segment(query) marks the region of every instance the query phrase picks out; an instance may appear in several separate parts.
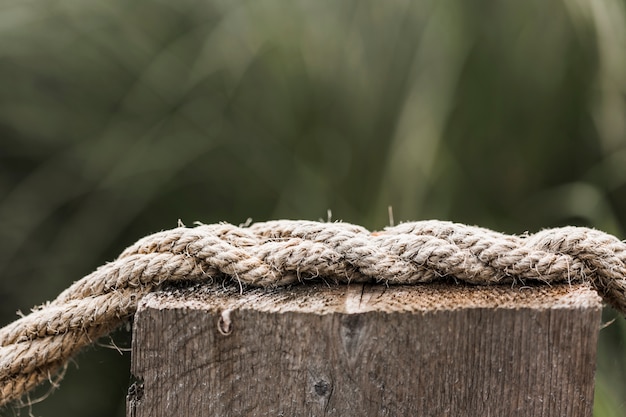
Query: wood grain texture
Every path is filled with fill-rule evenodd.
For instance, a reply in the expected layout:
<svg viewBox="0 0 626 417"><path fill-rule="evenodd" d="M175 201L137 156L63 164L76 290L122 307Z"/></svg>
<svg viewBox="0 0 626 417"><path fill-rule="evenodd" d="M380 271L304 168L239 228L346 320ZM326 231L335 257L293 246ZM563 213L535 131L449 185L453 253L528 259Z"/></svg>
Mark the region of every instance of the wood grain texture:
<svg viewBox="0 0 626 417"><path fill-rule="evenodd" d="M143 299L134 321L132 371L137 380L128 393L128 417L190 416L456 416L592 417L595 356L601 309L599 298L588 286L478 287L440 284L420 286L296 286L292 288L247 290L241 295L238 288L207 285L152 294Z"/></svg>

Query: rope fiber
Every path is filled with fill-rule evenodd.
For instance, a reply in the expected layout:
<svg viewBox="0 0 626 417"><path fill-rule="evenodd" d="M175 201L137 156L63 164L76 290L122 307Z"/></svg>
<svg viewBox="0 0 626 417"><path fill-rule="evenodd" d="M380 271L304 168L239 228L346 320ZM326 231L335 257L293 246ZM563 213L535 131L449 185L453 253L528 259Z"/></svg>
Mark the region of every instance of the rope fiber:
<svg viewBox="0 0 626 417"><path fill-rule="evenodd" d="M388 284L426 283L448 277L467 283L483 285L521 283L589 282L609 305L626 315L626 244L613 236L593 229L574 227L548 229L537 233L512 236L477 227L441 221L406 222L374 233L354 224L279 220L239 227L225 223L176 228L144 237L128 248L114 261L104 265L67 288L53 301L36 308L29 314L0 329L0 406L18 400L42 382L49 381L55 384L68 360L80 350L121 325L133 315L141 298L165 283L225 279L235 281L244 286L266 287L286 285L318 278L337 283L364 282L380 282Z"/></svg>

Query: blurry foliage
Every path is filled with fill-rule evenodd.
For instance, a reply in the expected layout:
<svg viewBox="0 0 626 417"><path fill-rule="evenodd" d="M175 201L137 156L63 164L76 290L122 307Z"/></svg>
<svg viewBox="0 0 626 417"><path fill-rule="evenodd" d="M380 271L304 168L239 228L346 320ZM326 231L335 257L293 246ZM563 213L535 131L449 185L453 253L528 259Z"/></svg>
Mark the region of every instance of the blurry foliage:
<svg viewBox="0 0 626 417"><path fill-rule="evenodd" d="M335 218L379 229L387 223L387 205L393 205L396 220L449 219L516 233L567 224L593 226L625 238L626 212L626 11L622 0L437 1L431 0L366 1L292 0L133 1L0 0L0 315L3 325L13 319L16 310L44 302L143 235L176 225L176 221L231 222L285 218L319 219L331 208ZM98 347L81 354L58 391L31 410L37 415L123 416L129 357ZM598 417L623 415L626 411L626 323L621 318L601 332L595 411ZM130 344L124 331L115 338L119 345Z"/></svg>

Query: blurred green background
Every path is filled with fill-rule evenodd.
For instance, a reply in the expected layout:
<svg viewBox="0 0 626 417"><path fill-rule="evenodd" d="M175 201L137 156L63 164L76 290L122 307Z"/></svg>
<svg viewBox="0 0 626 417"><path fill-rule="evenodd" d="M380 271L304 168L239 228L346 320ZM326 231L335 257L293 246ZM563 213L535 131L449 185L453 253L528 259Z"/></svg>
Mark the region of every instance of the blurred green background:
<svg viewBox="0 0 626 417"><path fill-rule="evenodd" d="M516 233L569 224L595 227L626 238L626 3L622 0L488 0L476 1L448 0L330 0L104 0L0 0L0 326L48 299L144 235L193 221L242 223L248 219L325 219L328 208L335 218L379 230L388 223L387 206L393 206L395 220L446 219ZM125 393L129 382L129 353L96 346L77 356L59 390L30 410L4 410L4 415L67 416L124 416ZM599 417L626 416L626 322L621 317L601 331L594 415ZM128 332L122 329L112 340L120 347L130 346ZM607 308L605 321L617 317Z"/></svg>

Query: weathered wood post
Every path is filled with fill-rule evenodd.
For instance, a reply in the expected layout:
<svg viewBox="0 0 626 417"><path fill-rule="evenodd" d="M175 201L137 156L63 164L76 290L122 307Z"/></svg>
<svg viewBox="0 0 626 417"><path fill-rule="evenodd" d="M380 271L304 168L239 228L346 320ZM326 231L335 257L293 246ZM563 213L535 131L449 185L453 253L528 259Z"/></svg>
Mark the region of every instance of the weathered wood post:
<svg viewBox="0 0 626 417"><path fill-rule="evenodd" d="M135 318L131 370L137 379L128 393L128 417L290 416L456 416L592 417L596 347L602 307L597 293L584 284L522 287L439 284L400 286L368 285L330 286L319 284L269 290L260 288L239 293L239 288L206 285L154 293L143 299Z"/></svg>

